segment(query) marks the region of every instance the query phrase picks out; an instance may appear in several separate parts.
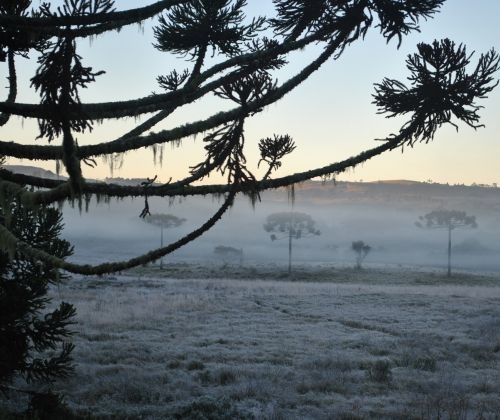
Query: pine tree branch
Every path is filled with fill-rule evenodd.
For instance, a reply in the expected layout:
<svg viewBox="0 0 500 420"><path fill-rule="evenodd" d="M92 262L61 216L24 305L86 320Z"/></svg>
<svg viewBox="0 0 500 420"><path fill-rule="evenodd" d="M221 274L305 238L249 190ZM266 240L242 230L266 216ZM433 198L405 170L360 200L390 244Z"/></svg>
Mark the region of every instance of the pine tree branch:
<svg viewBox="0 0 500 420"><path fill-rule="evenodd" d="M90 275L101 275L125 270L149 263L171 253L190 242L199 237L216 224L227 210L233 204L236 193L235 191L230 191L224 202L214 215L201 226L178 240L162 248L158 248L140 256L125 261L110 263L105 263L93 266L70 263L36 248L14 236L4 225L0 225L0 235L3 243L14 244L18 252L31 258L39 259L48 263L57 268L62 269L75 274Z"/></svg>
<svg viewBox="0 0 500 420"><path fill-rule="evenodd" d="M0 15L0 26L8 28L12 27L17 29L22 28L35 33L52 36L61 36L61 28L65 31L64 34L74 37L78 37L79 29L67 29L71 26L85 26L103 24L112 24L117 22L121 22L120 27L129 24L137 23L153 17L165 10L179 4L188 2L190 0L162 0L144 7L120 11L105 13L80 16L29 17L16 16L10 15Z"/></svg>
<svg viewBox="0 0 500 420"><path fill-rule="evenodd" d="M124 101L82 104L78 106L69 106L68 115L72 118L87 120L97 120L138 116L142 114L158 111L168 107L178 107L193 102L227 82L228 78L246 74L253 68L257 68L262 61L267 61L287 53L303 48L308 45L319 40L321 36L317 34L299 41L287 42L274 46L263 51L259 51L234 57L213 66L200 74L196 78L196 84L190 83L175 91L163 94L150 95L142 98ZM0 112L7 112L13 115L28 118L47 119L58 113L58 109L51 109L45 105L18 103L0 102ZM225 75L199 89L201 83L232 67L240 67L231 76Z"/></svg>
<svg viewBox="0 0 500 420"><path fill-rule="evenodd" d="M94 145L80 146L77 152L81 160L94 156L124 152L163 143L175 141L209 130L233 120L243 118L280 99L304 81L328 59L332 56L344 40L340 35L335 41L329 44L322 54L299 73L265 96L260 99L250 102L244 106L237 107L229 111L218 113L204 120L191 123L169 130L165 130L145 136L124 136L113 141L100 143ZM34 160L62 160L62 149L58 146L23 145L18 143L0 141L0 154L12 157Z"/></svg>
<svg viewBox="0 0 500 420"><path fill-rule="evenodd" d="M114 31L118 31L127 26L135 24L140 24L144 19L131 18L126 20L108 22L88 27L89 26L85 26L80 28L68 30L66 29L61 29L45 30L41 31L43 36L48 32L51 36L60 37L64 36L69 33L72 37L77 38L83 38L94 37L102 34L106 32ZM36 30L34 32L38 33L40 31Z"/></svg>
<svg viewBox="0 0 500 420"><path fill-rule="evenodd" d="M7 54L7 57L9 74L8 78L9 82L9 93L7 99L4 103L15 103L17 96L17 77L15 63L14 52L10 47ZM9 121L11 114L3 112L0 115L0 126L5 125Z"/></svg>
<svg viewBox="0 0 500 420"><path fill-rule="evenodd" d="M320 56L307 66L299 73L263 97L250 102L243 106L237 107L229 111L218 113L204 120L191 123L169 130L165 130L158 133L154 133L147 136L123 139L111 142L79 147L79 156L83 158L105 154L118 153L176 140L203 132L234 120L238 120L258 111L264 107L276 102L307 79L311 74L317 70L332 56L344 40L340 37L328 45Z"/></svg>
<svg viewBox="0 0 500 420"><path fill-rule="evenodd" d="M30 145L22 144L11 141L0 141L0 155L4 155L9 157L32 160L62 160L63 151L61 146L49 145Z"/></svg>
<svg viewBox="0 0 500 420"><path fill-rule="evenodd" d="M408 127L400 135L386 139L383 144L342 161L311 170L273 179L269 179L250 184L240 184L236 186L229 186L225 184L218 184L195 186L188 185L193 181L190 176L181 181L158 186L149 186L148 191L148 196L170 197L177 196L189 196L227 193L232 189L238 192L247 193L290 186L317 177L321 177L341 173L385 152L399 147L409 134L412 127ZM4 169L0 169L0 189L8 189L13 193L20 193L24 201L36 204L47 204L69 198L70 191L66 181L53 180L13 173ZM143 196L143 188L139 186L125 186L113 184L87 182L82 187L82 193L111 197L136 197ZM50 190L32 192L23 190L19 185L27 185ZM201 173L195 177L200 178Z"/></svg>

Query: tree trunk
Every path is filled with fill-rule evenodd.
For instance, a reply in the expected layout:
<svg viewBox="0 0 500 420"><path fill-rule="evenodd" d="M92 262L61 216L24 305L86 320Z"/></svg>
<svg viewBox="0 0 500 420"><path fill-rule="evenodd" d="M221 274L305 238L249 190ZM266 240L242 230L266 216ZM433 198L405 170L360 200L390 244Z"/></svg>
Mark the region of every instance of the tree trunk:
<svg viewBox="0 0 500 420"><path fill-rule="evenodd" d="M289 232L289 254L288 273L289 277L291 275L291 271L292 265L291 267L292 255L292 229L290 225Z"/></svg>
<svg viewBox="0 0 500 420"><path fill-rule="evenodd" d="M163 225L161 225L161 248L163 248ZM160 260L160 270L164 269L163 268L163 257L161 257Z"/></svg>
<svg viewBox="0 0 500 420"><path fill-rule="evenodd" d="M447 276L450 277L451 275L451 233L452 229L450 225L448 233L448 263Z"/></svg>

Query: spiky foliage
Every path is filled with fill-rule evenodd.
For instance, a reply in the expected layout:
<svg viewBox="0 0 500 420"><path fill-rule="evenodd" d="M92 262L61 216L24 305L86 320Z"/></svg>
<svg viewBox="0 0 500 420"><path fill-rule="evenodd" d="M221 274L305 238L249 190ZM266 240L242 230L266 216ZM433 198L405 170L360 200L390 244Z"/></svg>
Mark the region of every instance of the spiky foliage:
<svg viewBox="0 0 500 420"><path fill-rule="evenodd" d="M381 32L386 38L388 42L395 37L398 39L398 46L401 45L402 37L413 31L419 31L419 20L431 17L443 4L445 0L372 0L372 6L380 22L378 26Z"/></svg>
<svg viewBox="0 0 500 420"><path fill-rule="evenodd" d="M362 1L354 0L274 0L278 16L271 21L276 33L294 39L304 34L315 33L320 33L327 38L337 31L341 31L350 25L354 25L352 30L353 36L347 39L347 44L360 36L364 36L373 22L376 15L379 22L377 26L388 42L393 38L397 38L399 47L403 37L411 32L419 29L419 21L430 17L439 10L445 0L366 0Z"/></svg>
<svg viewBox="0 0 500 420"><path fill-rule="evenodd" d="M97 15L107 13L114 11L114 0L64 0L63 5L58 7L55 11L52 10L50 3L46 2L41 5L40 8L43 15L48 17L55 16L84 16Z"/></svg>
<svg viewBox="0 0 500 420"><path fill-rule="evenodd" d="M75 309L70 303L62 302L56 309L48 310L53 301L47 295L49 286L57 284L64 278L54 266L40 259L26 257L13 247L10 255L6 252L0 252L0 390L18 374L29 383L39 381L50 382L57 378L67 376L71 371L71 353L74 346L68 341L72 333L68 328L74 321ZM62 259L71 255L73 250L68 242L59 238L62 228L61 213L53 208L30 209L22 205L19 199L15 198L9 202L3 201L0 209L2 224L18 237L35 247Z"/></svg>
<svg viewBox="0 0 500 420"><path fill-rule="evenodd" d="M415 141L420 140L427 142L434 138L435 133L440 126L447 123L459 128L452 120L452 116L474 128L480 127L478 111L481 107L475 103L478 98L483 98L497 86L493 74L498 70L500 62L498 54L493 50L481 55L475 67L471 72L467 71L471 61L472 54L467 54L466 47L461 44L457 45L449 39L439 41L435 41L431 44L419 43L418 48L418 53L408 56L407 66L411 73L409 79L410 87L394 79L386 79L380 84L376 85L375 102L379 108L379 113L386 113L391 117L412 113L412 117L406 126L415 126L411 136L407 140L408 145L413 145Z"/></svg>
<svg viewBox="0 0 500 420"><path fill-rule="evenodd" d="M356 266L357 270L362 268L362 263L367 256L371 250L371 247L367 244L363 243L365 242L360 240L358 241L353 241L351 245L351 250L355 253L356 259Z"/></svg>
<svg viewBox="0 0 500 420"><path fill-rule="evenodd" d="M287 155L293 152L296 147L292 138L288 135L279 136L275 134L272 138L261 139L259 143L259 147L261 158L258 165L262 162L267 163L269 168L264 178L265 179L275 170L281 167L282 164L281 160Z"/></svg>
<svg viewBox="0 0 500 420"><path fill-rule="evenodd" d="M52 141L51 145L0 141L0 153L16 158L62 162L70 177L67 182L24 176L0 169L0 192L21 194L23 202L32 206L49 204L66 200L87 200L93 194L104 198L142 196L145 202L143 218L150 213L148 196L170 197L213 194L226 195L224 203L207 222L178 241L129 260L95 266L72 264L36 249L0 225L1 247L13 242L25 254L48 260L59 267L82 274L100 274L148 263L163 256L199 236L215 224L240 192L249 195L253 201L263 189L289 186L308 179L339 173L382 153L418 141L430 141L441 124L452 123L451 118L479 128L477 100L488 94L495 85L494 74L498 68L498 55L493 51L481 56L475 70L467 71L471 59L464 47L445 41L419 45L419 52L408 59L411 87L388 78L376 87L375 101L381 111L391 116L406 114L411 117L397 134L388 136L382 144L343 161L290 175L276 177L275 173L294 146L291 136L282 133L255 143L244 135L248 120L298 87L327 61L338 58L349 45L362 39L374 25L387 41L396 40L398 46L404 36L419 29L420 22L433 16L442 7L443 0L273 0L275 12L272 16L247 16L247 0L158 0L144 7L116 11L114 0L65 0L55 9L50 2L14 1L0 4L0 60L5 60L9 71L9 92L5 101L0 103L0 125L6 124L11 116L38 119L41 140ZM143 97L115 102L83 103L80 91L93 85L103 71L89 67L78 53L79 38L100 36L128 25L139 23L157 16L152 42L159 51L185 59L180 67L158 71L157 81L162 93L147 94ZM81 163L95 166L97 156L107 157L108 162L119 162L123 154L146 147L152 148L154 155L167 143L181 145L183 139L203 134L204 157L191 168L188 176L161 184L153 182L154 174L145 173L142 178L152 180L134 187L85 182L82 175ZM38 66L31 85L41 95L39 104L17 103L16 57L29 57L38 52ZM128 132L93 145L82 145L82 139L95 123L120 118L137 118L146 115L144 119ZM174 112L186 109L183 115L192 116L189 106L214 94L223 104L209 116L199 120L195 118L172 128L152 132L156 125L168 120ZM276 74L288 64L290 54L313 45L318 55L287 79L278 82ZM195 184L218 172L224 175L223 184ZM259 162L248 162L248 148L260 149ZM41 187L38 191L22 190L21 185ZM261 174L252 168L260 164Z"/></svg>
<svg viewBox="0 0 500 420"><path fill-rule="evenodd" d="M255 19L249 24L243 24L245 16L243 9L247 4L246 0L194 0L171 8L166 14L160 17L159 24L154 31L157 42L156 46L160 50L182 55L190 54L193 59L203 54L207 48L211 48L214 54L217 50L224 55L231 55L238 52L242 43L251 39L257 35L257 31L263 27L264 19Z"/></svg>
<svg viewBox="0 0 500 420"><path fill-rule="evenodd" d="M442 210L436 210L419 217L419 220L415 223L417 227L424 229L446 229L448 232L448 262L447 275L451 277L451 269L452 231L458 228L469 228L473 229L477 228L477 224L475 216L469 216L463 211L440 209Z"/></svg>
<svg viewBox="0 0 500 420"><path fill-rule="evenodd" d="M270 234L270 238L273 242L277 240L288 239L288 244L289 256L288 273L291 274L292 260L292 246L293 240L297 240L308 237L317 236L321 234L320 230L316 227L316 223L310 215L298 212L279 212L268 216L264 225L264 230Z"/></svg>
<svg viewBox="0 0 500 420"><path fill-rule="evenodd" d="M28 52L32 49L40 50L44 48L46 39L42 37L18 27L0 26L0 61L5 61L9 52L26 57ZM3 0L0 5L0 15L7 15L15 17L27 17L30 12L31 0Z"/></svg>

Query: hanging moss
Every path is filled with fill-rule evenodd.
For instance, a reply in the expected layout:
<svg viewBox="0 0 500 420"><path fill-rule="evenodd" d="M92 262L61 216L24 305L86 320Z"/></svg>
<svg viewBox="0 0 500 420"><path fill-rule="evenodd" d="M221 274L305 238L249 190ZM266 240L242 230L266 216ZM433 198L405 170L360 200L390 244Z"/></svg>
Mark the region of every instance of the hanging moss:
<svg viewBox="0 0 500 420"><path fill-rule="evenodd" d="M164 148L164 144L155 144L150 147L153 153L153 162L155 166L158 164L160 165L160 168L163 164Z"/></svg>

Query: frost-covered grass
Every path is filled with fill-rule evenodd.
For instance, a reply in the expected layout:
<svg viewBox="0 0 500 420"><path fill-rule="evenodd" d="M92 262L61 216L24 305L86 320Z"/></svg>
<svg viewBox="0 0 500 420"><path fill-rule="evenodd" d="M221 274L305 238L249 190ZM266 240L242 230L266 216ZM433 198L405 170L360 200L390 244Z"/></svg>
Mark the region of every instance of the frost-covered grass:
<svg viewBox="0 0 500 420"><path fill-rule="evenodd" d="M129 275L144 278L201 279L209 278L251 280L259 279L272 280L282 280L306 282L311 282L379 284L383 285L392 284L407 285L412 284L421 285L425 284L432 285L440 284L467 285L471 286L484 285L500 286L500 276L499 272L453 270L452 277L446 277L446 267L440 268L390 264L368 264L360 270L353 269L354 262L341 264L337 263L333 266L329 263L294 264L291 276L288 275L286 263L263 264L254 262L242 264L235 262L214 261L205 263L182 262L168 262L161 271L158 265L141 266L129 271Z"/></svg>
<svg viewBox="0 0 500 420"><path fill-rule="evenodd" d="M253 280L207 277L240 272L238 268L205 268L205 278L194 279L203 267L178 265L177 272L163 272L178 278L153 278L159 272L151 269L113 278L74 279L54 292L56 296L75 304L78 314L75 357L76 375L58 385L66 394L66 401L74 409L117 418L250 418L273 419L336 418L345 419L378 418L454 419L495 418L500 412L500 279L462 274L449 279L438 274L407 271L333 269L304 267L298 268L292 281L265 273L277 273L271 268L248 268L247 273Z"/></svg>

